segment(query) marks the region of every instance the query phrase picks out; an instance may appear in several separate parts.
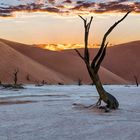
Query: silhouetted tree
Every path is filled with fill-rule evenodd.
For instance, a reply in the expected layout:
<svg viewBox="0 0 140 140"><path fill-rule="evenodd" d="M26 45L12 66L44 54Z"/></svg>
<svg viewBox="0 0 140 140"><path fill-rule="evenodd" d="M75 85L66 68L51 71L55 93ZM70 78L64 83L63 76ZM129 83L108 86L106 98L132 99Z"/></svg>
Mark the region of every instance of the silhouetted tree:
<svg viewBox="0 0 140 140"><path fill-rule="evenodd" d="M82 81L79 77L78 81L78 85L81 86L82 85Z"/></svg>
<svg viewBox="0 0 140 140"><path fill-rule="evenodd" d="M15 69L14 73L13 71L14 79L14 85L17 85L18 77L19 69Z"/></svg>
<svg viewBox="0 0 140 140"><path fill-rule="evenodd" d="M27 74L26 79L28 81L30 81L30 76L31 75Z"/></svg>
<svg viewBox="0 0 140 140"><path fill-rule="evenodd" d="M45 80L42 80L41 84L44 85L45 85Z"/></svg>
<svg viewBox="0 0 140 140"><path fill-rule="evenodd" d="M137 88L139 86L138 79L138 78L135 74L134 77Z"/></svg>
<svg viewBox="0 0 140 140"><path fill-rule="evenodd" d="M119 104L116 98L112 95L106 91L105 90L103 87L99 77L98 72L100 68L100 66L104 58L106 53L106 49L108 45L108 41L106 44L106 40L108 36L117 25L125 19L130 12L127 12L123 18L122 18L111 26L104 35L104 36L102 40L101 46L98 52L92 61L91 63L90 60L90 56L88 48L88 40L90 27L93 19L93 17L91 17L89 22L88 23L86 18L85 20L82 16L79 15L79 16L84 22L84 27L85 31L84 40L85 44L84 51L84 56L82 56L80 52L76 49L75 50L77 53L82 59L85 63L89 74L91 79L93 82L94 83L99 95L99 99L96 105L99 106L101 105L101 101L103 101L107 104L105 109L117 109L119 106Z"/></svg>

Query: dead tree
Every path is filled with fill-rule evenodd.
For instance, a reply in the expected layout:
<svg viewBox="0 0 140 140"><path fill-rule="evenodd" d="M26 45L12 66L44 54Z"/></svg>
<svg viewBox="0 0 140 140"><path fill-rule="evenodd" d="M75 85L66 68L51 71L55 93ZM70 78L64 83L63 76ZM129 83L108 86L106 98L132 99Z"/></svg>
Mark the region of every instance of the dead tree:
<svg viewBox="0 0 140 140"><path fill-rule="evenodd" d="M41 84L44 85L45 85L45 80L42 80Z"/></svg>
<svg viewBox="0 0 140 140"><path fill-rule="evenodd" d="M82 79L79 78L78 81L78 85L81 86L82 84Z"/></svg>
<svg viewBox="0 0 140 140"><path fill-rule="evenodd" d="M28 81L30 81L30 76L31 75L27 74L26 79Z"/></svg>
<svg viewBox="0 0 140 140"><path fill-rule="evenodd" d="M15 69L14 73L13 71L14 79L14 85L17 85L18 77L19 69Z"/></svg>
<svg viewBox="0 0 140 140"><path fill-rule="evenodd" d="M130 12L127 12L123 18L122 18L112 25L107 31L104 35L103 39L102 40L101 46L98 52L92 61L91 63L90 60L90 56L88 48L88 40L90 27L93 19L93 17L91 17L89 22L88 23L86 18L85 20L82 16L79 15L79 16L84 22L84 27L85 31L84 40L85 45L84 50L84 57L76 48L75 50L80 57L84 62L85 63L89 74L91 79L93 82L94 83L99 95L99 99L96 105L99 106L101 105L101 101L105 102L106 104L106 108L113 109L117 109L119 107L119 103L115 97L109 93L104 89L99 77L98 72L100 68L102 62L106 54L106 49L108 45L108 41L106 44L106 40L108 36L117 25L125 19Z"/></svg>
<svg viewBox="0 0 140 140"><path fill-rule="evenodd" d="M134 75L135 82L137 87L139 86L138 79L138 77Z"/></svg>

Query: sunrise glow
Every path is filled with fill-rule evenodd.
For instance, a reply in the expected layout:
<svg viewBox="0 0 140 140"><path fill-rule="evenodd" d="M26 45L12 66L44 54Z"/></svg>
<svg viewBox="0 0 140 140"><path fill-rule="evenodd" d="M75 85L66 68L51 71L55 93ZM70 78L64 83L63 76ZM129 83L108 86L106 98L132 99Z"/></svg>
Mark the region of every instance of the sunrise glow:
<svg viewBox="0 0 140 140"><path fill-rule="evenodd" d="M134 41L135 40L139 40L140 32L139 33L140 26L139 21L140 23L140 17L139 10L140 4L139 0L133 1L119 1L115 0L111 1L107 0L103 2L103 1L90 0L88 1L78 1L70 0L62 1L64 0L52 1L38 0L20 1L14 0L13 4L8 0L6 1L2 0L0 4L1 6L0 11L1 9L0 18L0 29L1 27L0 37L5 39L23 43L30 44L46 44L44 48L53 50L57 50L75 48L75 47L79 48L83 47L83 34L84 36L83 28L83 24L81 20L78 16L79 14L83 16L88 19L92 16L94 17L90 32L89 44L100 44L104 34L111 25L119 19L129 10L133 11L124 22L121 23L112 33L108 40L110 44L118 44L126 42ZM91 46L98 47L98 45L89 45Z"/></svg>

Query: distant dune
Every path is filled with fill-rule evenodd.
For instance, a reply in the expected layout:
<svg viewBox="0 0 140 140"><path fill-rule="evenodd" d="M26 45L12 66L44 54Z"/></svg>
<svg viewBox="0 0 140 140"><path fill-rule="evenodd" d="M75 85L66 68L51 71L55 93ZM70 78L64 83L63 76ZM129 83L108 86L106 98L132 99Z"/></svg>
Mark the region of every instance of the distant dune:
<svg viewBox="0 0 140 140"><path fill-rule="evenodd" d="M67 83L72 82L72 80L57 72L37 62L29 57L26 56L20 52L8 45L3 42L5 41L0 41L0 81L5 82L10 82L10 84L13 80L13 77L12 72L13 74L14 70L18 68L19 70L19 78L18 78L20 83L35 83L40 82L43 80L44 80L50 83L59 83L57 82ZM30 81L27 80L27 75L29 75L30 79ZM15 44L16 46L16 43Z"/></svg>
<svg viewBox="0 0 140 140"><path fill-rule="evenodd" d="M129 81L133 81L134 83L134 75L138 77L140 83L140 41L134 41L136 42L132 42L118 45L112 47L107 50L107 54L105 59L103 63L103 66L107 69L118 75L123 78Z"/></svg>
<svg viewBox="0 0 140 140"><path fill-rule="evenodd" d="M27 74L31 75L32 82L36 81L40 81L44 80L52 84L59 83L59 82L63 83L76 84L78 81L78 79L81 79L83 83L91 83L91 81L86 69L85 65L73 50L57 52L53 51L45 50L32 45L27 45L10 41L1 39L0 42L0 50L1 55L0 64L0 79L3 81L7 82L11 81L12 76L11 74L17 66L20 70L19 76L20 82L24 82L25 83L30 82L26 80L26 78ZM120 74L116 74L115 72L104 66L105 67L101 67L100 72L99 71L101 78L102 82L106 84L126 84L129 82L128 81L121 77ZM92 56L94 52L92 48L91 51Z"/></svg>
<svg viewBox="0 0 140 140"><path fill-rule="evenodd" d="M140 82L140 61L139 63L140 57L140 41L134 41L132 42L126 43L107 48L107 53L103 62L102 66L111 72L112 72L120 77L121 77L127 81L131 82L129 83L133 83L135 82L134 77L134 75L138 77L139 84ZM94 57L97 52L98 49L90 49L91 59ZM78 55L72 50L66 50L63 52L69 54L74 55ZM84 49L79 49L82 54L83 50Z"/></svg>

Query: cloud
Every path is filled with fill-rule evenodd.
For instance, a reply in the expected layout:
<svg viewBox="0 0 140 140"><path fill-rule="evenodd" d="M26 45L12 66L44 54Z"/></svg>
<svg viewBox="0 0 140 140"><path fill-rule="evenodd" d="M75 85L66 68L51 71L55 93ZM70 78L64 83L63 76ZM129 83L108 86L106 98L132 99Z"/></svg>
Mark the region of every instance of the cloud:
<svg viewBox="0 0 140 140"><path fill-rule="evenodd" d="M82 12L85 11L89 11L89 13L97 13L99 14L111 12L123 12L132 11L136 13L140 13L140 2L136 2L128 0L119 0L115 1L111 0L107 2L102 3L104 2L99 3L93 2L85 2L81 1L77 2L77 5L73 8L72 9L72 10L79 11L79 14L82 10Z"/></svg>
<svg viewBox="0 0 140 140"><path fill-rule="evenodd" d="M92 2L84 2L80 4L78 4L73 8L70 10L80 10L78 11L85 9L83 10L88 10L88 8L94 8L96 3L94 2L90 3Z"/></svg>
<svg viewBox="0 0 140 140"><path fill-rule="evenodd" d="M0 16L2 17L6 17L13 16L13 13L16 12L24 11L29 12L39 12L37 11L44 12L52 13L65 14L83 14L84 12L87 13L97 13L99 14L111 12L123 12L132 11L136 13L140 13L140 3L139 1L129 0L107 0L103 2L101 1L99 2L91 0L85 1L87 0L24 0L24 4L23 1L20 4L19 0L15 0L15 1L14 5L13 3L8 4L8 3L0 3ZM27 1L29 2L27 3L26 1Z"/></svg>
<svg viewBox="0 0 140 140"><path fill-rule="evenodd" d="M49 3L54 4L55 2L55 0L48 0Z"/></svg>
<svg viewBox="0 0 140 140"><path fill-rule="evenodd" d="M63 3L71 4L73 2L70 0L67 0L63 1Z"/></svg>

